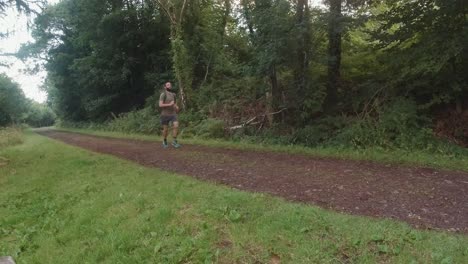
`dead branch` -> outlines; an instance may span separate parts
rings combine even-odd
[[[157,3],[158,1],[160,7],[162,8],[169,18],[171,22],[172,25],[176,25],[177,24],[176,20],[172,15],[168,8],[166,8],[166,7],[162,1],[161,0],[157,0]]]
[[[243,123],[239,125],[233,126],[226,129],[230,130],[234,130],[238,129],[243,128],[249,125],[254,125],[262,123],[264,121],[261,121],[253,122],[258,119],[256,118],[261,118],[261,117],[265,118],[268,116],[270,116],[278,114],[283,112],[288,109],[286,108],[284,108],[276,112],[264,114],[262,115],[256,116]]]
[[[180,11],[179,22],[182,23],[184,11],[185,11],[186,4],[187,0],[184,0],[182,7]]]

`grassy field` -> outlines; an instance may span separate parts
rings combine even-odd
[[[377,162],[393,164],[402,164],[454,170],[468,171],[468,156],[457,156],[442,154],[429,153],[422,151],[389,150],[379,149],[367,149],[363,150],[349,149],[325,148],[310,148],[298,146],[266,145],[243,142],[235,142],[222,140],[187,138],[181,140],[181,143],[195,144],[216,147],[221,147],[259,151],[264,151],[285,152],[295,154],[299,154],[342,159],[363,160],[377,161]],[[116,132],[99,131],[80,129],[57,128],[61,130],[88,134],[100,136],[146,140],[156,141],[160,141],[161,137],[157,135],[153,136],[136,134],[128,134]]]
[[[468,237],[440,232],[417,231],[402,223],[339,214],[314,207],[292,203],[266,195],[242,192],[221,186],[198,181],[191,178],[142,167],[132,163],[108,156],[91,153],[27,132],[23,144],[0,150],[0,155],[8,159],[9,163],[0,167],[0,255],[11,255],[20,263],[377,263],[468,263]]]

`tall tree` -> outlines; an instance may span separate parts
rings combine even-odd
[[[250,41],[253,45],[255,54],[254,59],[254,72],[267,78],[269,87],[267,94],[269,108],[269,112],[276,112],[284,107],[283,90],[278,80],[279,67],[287,61],[290,56],[294,56],[288,48],[288,42],[291,36],[291,29],[293,26],[293,19],[290,15],[289,11],[291,8],[289,1],[280,0],[276,1],[272,0],[256,0],[252,2],[243,1],[244,14],[244,18],[247,24],[250,37]],[[271,121],[277,122],[281,121],[281,116],[275,115]]]
[[[188,99],[187,95],[190,91],[193,79],[193,64],[190,57],[190,53],[187,49],[184,37],[184,23],[186,19],[186,12],[190,5],[194,4],[193,1],[181,0],[157,0],[161,8],[170,20],[170,36],[174,71],[178,81],[179,91],[182,103],[182,107],[186,108],[188,103]]]
[[[341,79],[342,47],[342,38],[346,26],[345,23],[348,18],[353,17],[353,15],[359,8],[368,7],[373,4],[381,2],[380,0],[325,0],[329,7],[328,30],[328,61],[327,68],[328,66],[327,85],[327,94],[323,106],[326,113],[332,114],[337,110],[339,98],[338,97],[338,92],[342,84]],[[347,17],[343,13],[343,8],[346,7],[348,12]]]
[[[328,64],[327,95],[324,104],[324,110],[328,113],[333,113],[336,108],[338,91],[340,83],[340,76],[342,44],[342,32],[343,28],[342,21],[342,8],[343,0],[329,0],[329,13],[328,36]]]
[[[463,100],[467,100],[468,92],[468,78],[466,73],[468,69],[467,46],[468,38],[466,1],[460,0],[445,1],[441,0],[428,0],[412,1],[406,0],[404,1],[388,1],[386,10],[375,17],[379,26],[374,32],[374,38],[385,51],[382,58],[388,66],[390,70],[387,74],[393,85],[395,94],[411,94],[416,97],[418,101],[427,107],[444,103],[455,103],[458,112],[463,112]]]
[[[309,88],[309,75],[308,73],[310,57],[310,47],[311,43],[310,28],[310,19],[309,1],[305,0],[298,0],[296,6],[296,25],[298,33],[296,37],[298,45],[297,46],[297,61],[296,66],[294,72],[294,77],[296,82],[297,90],[297,99],[298,105],[302,105],[302,102],[307,89]]]
[[[24,95],[18,84],[14,82],[7,76],[3,74],[0,74],[0,126],[4,126],[21,121],[22,116],[27,110],[27,100]]]

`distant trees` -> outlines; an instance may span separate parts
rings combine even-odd
[[[3,74],[0,74],[0,127],[15,124],[25,123],[35,127],[50,126],[54,124],[55,120],[55,115],[49,107],[43,104],[40,104],[26,98],[23,93],[18,84],[14,83],[9,77]]]
[[[17,84],[13,82],[10,78],[3,74],[0,74],[0,126],[5,126],[12,123],[17,123],[22,120],[23,114],[27,112],[27,101],[22,91]]]

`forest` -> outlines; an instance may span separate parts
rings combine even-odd
[[[35,67],[47,70],[48,75],[44,88],[48,94],[48,104],[56,114],[61,125],[118,131],[154,134],[159,132],[157,99],[165,82],[170,81],[176,86],[178,101],[183,108],[180,119],[184,136],[202,136],[252,140],[283,144],[298,144],[307,146],[340,145],[356,147],[410,148],[443,148],[449,142],[464,146],[468,144],[467,110],[467,28],[466,5],[463,0],[391,0],[385,1],[347,0],[312,1],[298,0],[64,0],[57,4],[45,6],[37,15],[32,26],[33,42],[23,45],[17,56],[41,61]]]

